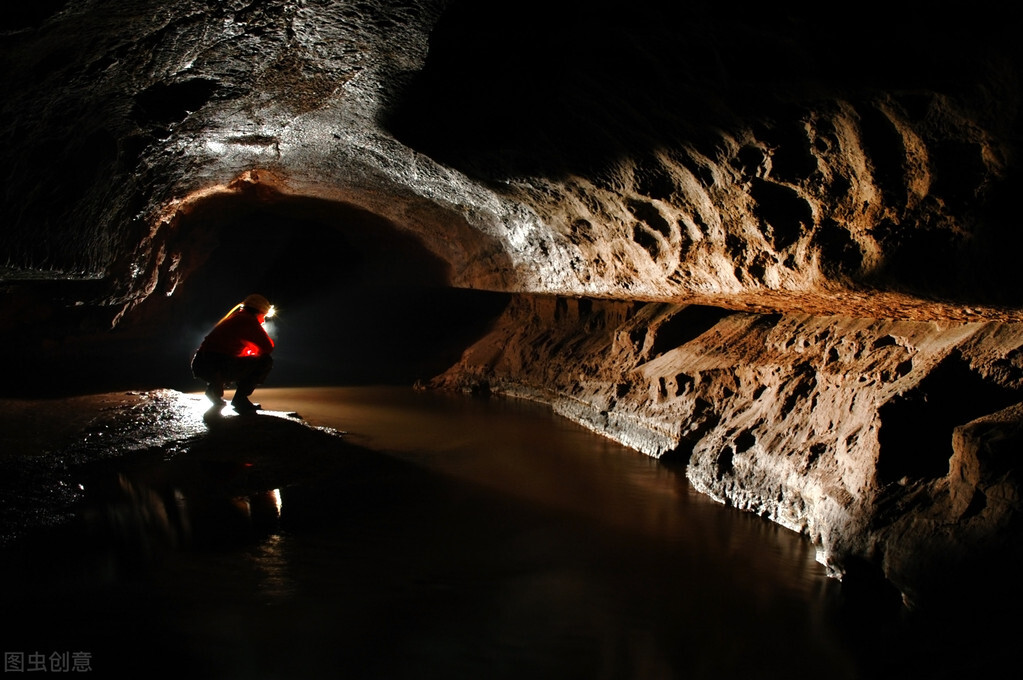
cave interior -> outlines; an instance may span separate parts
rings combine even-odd
[[[3,398],[50,398],[120,390],[202,390],[189,371],[190,356],[215,321],[250,292],[266,295],[279,309],[269,328],[278,345],[270,385],[421,385],[529,397],[613,440],[679,467],[702,494],[809,535],[835,575],[880,582],[915,606],[960,580],[984,592],[1020,589],[1014,569],[1023,563],[1018,451],[1023,438],[1023,283],[1016,264],[1023,234],[1016,226],[1023,82],[1020,43],[1003,7],[954,12],[917,3],[867,3],[824,13],[816,3],[630,3],[628,11],[549,0],[494,6],[468,0],[339,2],[55,2],[36,2],[0,18],[4,87],[0,134],[10,152],[0,213],[0,351],[9,359],[0,388]]]

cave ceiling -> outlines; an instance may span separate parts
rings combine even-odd
[[[203,202],[226,197],[279,212],[282,205],[308,212],[327,202],[341,207],[316,219],[326,229],[405,236],[442,265],[445,283],[456,287],[625,299],[692,301],[732,308],[915,319],[1017,319],[1022,289],[1013,264],[1019,243],[1010,205],[1018,184],[1019,52],[1008,22],[979,11],[968,15],[920,11],[915,3],[859,4],[846,16],[822,15],[811,2],[778,9],[754,3],[631,3],[626,11],[529,0],[504,6],[439,0],[359,2],[75,0],[45,3],[6,18],[2,38],[4,103],[0,129],[7,152],[2,238],[4,279],[51,278],[104,282],[96,299],[123,313],[158,292],[172,293],[205,261],[195,234],[221,230],[223,220],[201,220]]]

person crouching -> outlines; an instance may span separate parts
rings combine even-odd
[[[205,395],[217,410],[225,405],[223,394],[226,386],[232,383],[237,386],[231,402],[232,407],[239,413],[256,411],[261,407],[248,399],[256,387],[264,382],[273,365],[272,355],[274,343],[262,325],[266,318],[273,314],[273,307],[263,295],[253,294],[237,305],[216,324],[197,349],[192,359],[191,366],[193,376],[208,383]]]

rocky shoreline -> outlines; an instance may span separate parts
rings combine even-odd
[[[1020,562],[1020,483],[1011,471],[1013,447],[1020,444],[1019,391],[1023,377],[1023,325],[996,323],[963,324],[744,313],[692,306],[544,298],[517,299],[486,338],[467,350],[460,363],[434,381],[438,387],[509,394],[545,402],[562,415],[647,454],[684,466],[694,487],[726,504],[761,515],[808,536],[820,550],[820,560],[841,579],[873,578],[890,582],[910,607],[941,607],[949,600],[1013,586],[1004,569]]]

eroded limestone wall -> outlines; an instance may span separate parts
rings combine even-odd
[[[487,337],[469,349],[460,363],[437,380],[438,385],[507,394],[549,402],[557,412],[652,456],[687,464],[687,476],[697,489],[737,508],[753,512],[808,535],[819,547],[822,561],[840,575],[859,573],[864,565],[885,575],[913,603],[943,594],[945,575],[1009,556],[990,547],[993,536],[1005,547],[1019,539],[1020,490],[1014,467],[1020,427],[1018,419],[1023,383],[1023,326],[1017,324],[912,322],[798,315],[740,313],[705,307],[549,297],[518,297]]]
[[[888,6],[875,15],[866,5],[835,23],[811,5],[771,8],[758,4],[632,2],[627,11],[578,10],[568,1],[524,2],[502,7],[499,21],[472,0],[336,2],[107,1],[54,4],[31,25],[4,33],[0,133],[8,148],[0,240],[2,277],[103,278],[111,295],[102,302],[123,305],[173,288],[174,227],[202,197],[237,192],[252,184],[287,197],[333,201],[371,212],[415,236],[450,266],[452,285],[495,290],[711,303],[721,306],[910,319],[915,301],[939,298],[965,305],[1018,307],[1023,292],[1011,256],[1021,243],[1013,222],[1021,71],[1014,37],[997,16],[985,16],[986,33],[972,30],[978,16],[925,15]],[[880,47],[864,50],[866,34]]]

